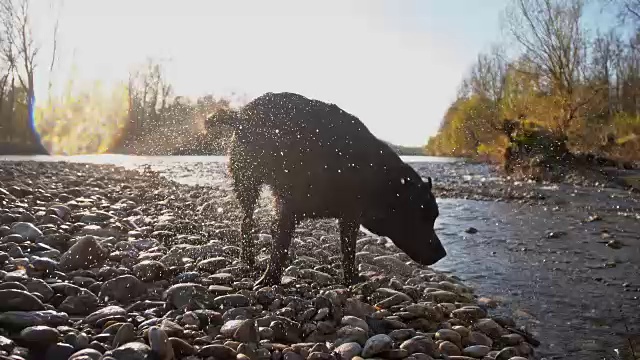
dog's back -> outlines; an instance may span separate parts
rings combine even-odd
[[[234,146],[239,147],[234,156],[247,158],[256,174],[260,174],[262,181],[272,187],[277,196],[285,196],[295,200],[300,213],[310,216],[320,216],[335,217],[347,211],[357,211],[375,191],[375,184],[393,165],[402,166],[401,160],[386,144],[375,137],[358,118],[344,111],[335,105],[309,99],[301,95],[290,93],[267,93],[257,98],[243,108],[236,131]],[[378,179],[372,182],[374,176]]]

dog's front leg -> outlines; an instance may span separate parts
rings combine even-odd
[[[278,208],[278,216],[274,230],[274,241],[271,252],[270,260],[267,269],[261,278],[254,285],[255,288],[280,284],[284,266],[288,258],[291,240],[296,224],[295,214],[291,210],[284,201],[279,201]]]

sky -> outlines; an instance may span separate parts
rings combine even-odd
[[[167,76],[177,95],[195,96],[206,94],[227,95],[232,92],[245,93],[252,98],[267,92],[289,91],[336,104],[361,119],[375,135],[385,140],[404,145],[424,145],[430,135],[434,135],[447,108],[455,96],[459,83],[479,53],[500,37],[499,17],[508,0],[181,0],[63,0],[32,2],[36,38],[41,46],[36,88],[38,99],[46,94],[51,58],[53,20],[60,14],[57,50],[58,59],[51,78],[56,85],[64,84],[70,77],[86,81],[99,80],[108,83],[125,80],[131,67],[144,62],[147,57],[166,59]]]

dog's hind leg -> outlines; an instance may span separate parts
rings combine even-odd
[[[342,263],[343,271],[344,285],[349,286],[358,282],[358,275],[356,269],[355,257],[356,249],[356,243],[359,227],[359,222],[344,218],[339,220],[340,234],[341,248],[343,259]]]

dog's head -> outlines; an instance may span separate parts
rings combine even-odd
[[[429,177],[425,183],[410,165],[405,164],[394,172],[389,184],[379,187],[379,195],[372,203],[370,211],[366,215],[363,223],[364,227],[376,234],[390,238],[394,244],[415,261],[423,265],[432,265],[446,256],[446,252],[434,229],[434,223],[439,214],[439,209],[435,197],[432,192],[432,181]]]

